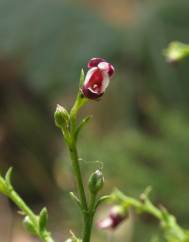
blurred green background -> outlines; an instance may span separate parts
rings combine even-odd
[[[116,74],[101,102],[90,102],[82,111],[83,115],[93,114],[94,118],[82,134],[80,140],[80,147],[85,179],[98,166],[91,161],[100,160],[104,162],[104,171],[106,182],[104,193],[110,193],[115,186],[131,196],[138,196],[148,184],[153,186],[152,198],[156,204],[163,204],[176,215],[180,224],[189,229],[189,113],[188,109],[189,103],[189,61],[185,60],[177,65],[171,66],[165,62],[162,52],[172,40],[187,42],[189,38],[188,25],[189,0],[183,0],[115,0],[78,1],[54,0],[0,0],[0,169],[3,174],[9,166],[14,166],[14,176],[13,181],[17,190],[36,211],[46,204],[49,210],[50,218],[49,227],[57,241],[62,241],[69,236],[69,228],[80,233],[80,215],[67,192],[75,189],[68,155],[60,133],[54,124],[53,113],[57,102],[70,109],[77,91],[79,75],[82,66],[87,72],[86,63],[92,57],[104,57],[116,67]],[[138,242],[155,241],[155,237],[159,235],[158,223],[149,217],[132,217],[118,232],[109,234],[99,231],[94,232],[92,241],[112,241]],[[0,242],[22,242],[37,241],[23,231],[20,217],[16,213],[16,208],[4,198],[0,196]]]

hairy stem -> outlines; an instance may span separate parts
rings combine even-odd
[[[72,141],[70,145],[69,146],[70,156],[72,161],[72,165],[76,179],[78,189],[80,197],[84,224],[83,238],[82,242],[89,242],[90,240],[91,229],[92,223],[92,216],[88,209],[88,206],[85,192],[82,177],[79,161],[78,153],[76,143],[76,137],[77,123],[76,125],[77,114],[79,110],[84,104],[86,100],[81,93],[79,93],[73,106],[70,113],[71,129],[71,133]]]
[[[33,223],[33,224],[37,226],[37,217],[33,212],[26,204],[18,194],[12,189],[9,193],[8,196],[17,206],[21,211],[25,213],[25,215],[28,215]]]
[[[84,233],[83,242],[89,242],[90,240],[92,228],[94,214],[95,212],[95,206],[96,198],[96,194],[91,194],[89,207],[88,212],[88,214],[87,219],[85,225],[85,229]]]
[[[86,217],[88,206],[87,208],[86,194],[85,196],[84,186],[83,184],[81,171],[79,163],[78,154],[77,149],[75,143],[73,143],[69,148],[71,160],[72,160],[72,165],[75,177],[76,177],[77,185],[81,201],[81,203],[83,211],[83,215]]]

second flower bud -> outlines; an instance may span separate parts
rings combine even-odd
[[[68,111],[62,106],[58,104],[56,108],[56,110],[54,114],[55,122],[56,126],[59,128],[65,128],[65,127],[67,128],[69,124],[69,121],[70,117]]]
[[[101,170],[99,169],[97,169],[94,173],[93,172],[89,178],[88,185],[88,186],[91,193],[95,194],[99,192],[103,186],[104,182],[104,178]]]

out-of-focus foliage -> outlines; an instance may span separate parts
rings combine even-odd
[[[149,185],[153,187],[155,200],[158,204],[162,204],[175,214],[179,222],[189,228],[189,222],[188,218],[189,214],[187,204],[188,198],[188,168],[189,164],[188,159],[189,127],[188,118],[179,111],[170,111],[159,107],[154,104],[147,115],[153,128],[154,132],[147,134],[141,129],[129,128],[124,132],[114,130],[114,132],[106,136],[100,138],[94,134],[87,139],[81,140],[82,146],[82,157],[84,157],[83,165],[85,168],[89,166],[84,160],[92,161],[96,157],[101,157],[100,160],[104,161],[104,167],[105,177],[107,182],[106,187],[107,191],[111,191],[112,187],[116,186],[128,194],[132,194],[136,195],[140,193],[141,189]],[[135,233],[136,241],[140,238],[140,232],[146,235],[145,239],[149,237],[148,224],[148,219],[143,221],[144,225],[143,231],[136,229],[139,233]],[[86,150],[85,142],[88,145]],[[94,141],[96,136],[96,143]]]
[[[13,2],[10,0],[0,0],[0,14],[1,18],[0,29],[1,33],[0,52],[2,56],[16,56],[23,64],[24,71],[31,81],[28,83],[39,91],[40,89],[44,90],[48,93],[56,90],[56,96],[58,93],[63,95],[65,86],[74,87],[70,83],[78,80],[78,73],[82,67],[91,56],[102,55],[109,58],[112,54],[111,49],[116,49],[120,40],[120,34],[110,26],[94,16],[90,10],[84,9],[80,6],[75,6],[67,1],[35,0],[30,2],[22,0],[17,0]]]
[[[140,199],[136,199],[123,194],[123,193],[118,190],[115,190],[112,194],[111,199],[112,201],[117,203],[123,209],[124,213],[129,213],[129,209],[132,208],[137,212],[140,214],[149,214],[158,220],[160,224],[162,231],[163,235],[161,236],[163,237],[169,242],[188,242],[189,240],[189,230],[187,230],[181,227],[177,222],[176,218],[166,210],[163,206],[159,208],[152,203],[149,197],[149,193],[151,189],[149,186],[140,196]],[[156,241],[159,241],[158,237],[156,237]]]

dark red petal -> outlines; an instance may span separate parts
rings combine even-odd
[[[81,88],[81,91],[86,98],[95,100],[96,99],[100,98],[104,93],[97,93],[93,92],[89,89],[84,86]]]
[[[88,68],[97,67],[100,62],[105,62],[107,61],[102,58],[92,58],[88,63]]]
[[[111,63],[105,62],[101,62],[97,65],[99,66],[97,67],[103,71],[107,72],[110,78],[113,74],[114,74],[115,70],[113,66],[114,65],[109,64]]]
[[[125,216],[117,215],[116,216],[112,214],[110,214],[110,218],[112,219],[112,228],[116,228],[125,218]]]
[[[94,92],[99,93],[97,92],[101,92],[102,87],[102,83],[104,78],[102,71],[100,69],[96,68],[96,69],[92,74],[90,77],[90,79],[86,82],[88,83],[84,83],[84,85],[85,87],[90,89]]]
[[[109,69],[108,73],[110,77],[113,76],[114,72],[115,74],[115,70],[113,66],[114,65],[109,64]]]

